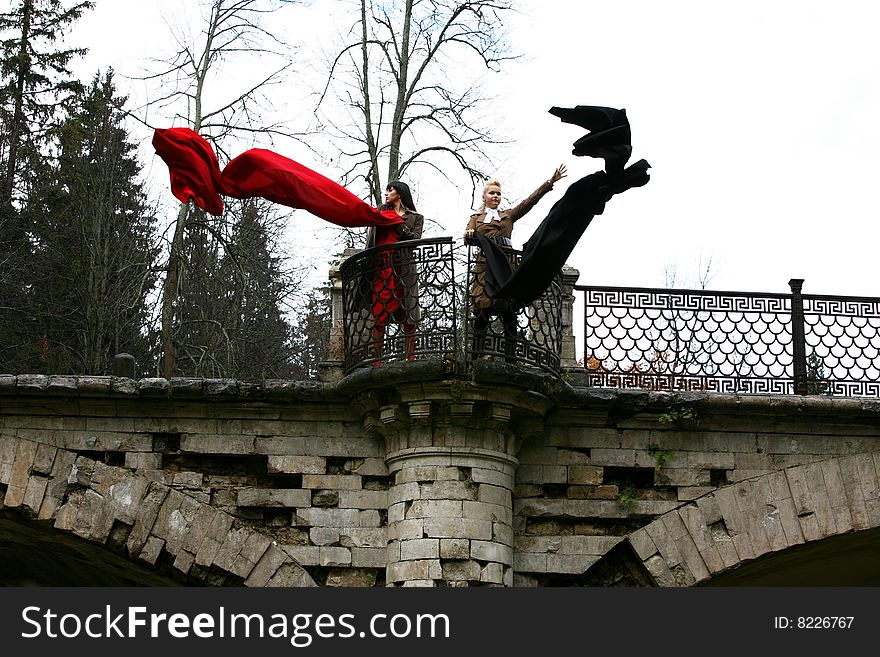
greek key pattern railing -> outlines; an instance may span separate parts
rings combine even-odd
[[[880,298],[867,298],[803,295],[807,375],[809,391],[845,396],[865,396],[880,397]]]
[[[801,295],[801,280],[791,280],[792,294],[771,294],[637,288],[633,289],[575,286],[575,290],[584,294],[584,363],[590,385],[601,387],[640,388],[655,390],[695,390],[747,394],[827,394],[853,396],[880,396],[880,299]]]
[[[471,360],[485,358],[534,367],[557,375],[561,370],[562,320],[562,293],[561,274],[555,277],[544,294],[532,303],[523,307],[510,306],[503,300],[495,300],[487,306],[488,299],[475,296],[475,281],[482,286],[484,264],[479,247],[472,246],[468,248],[467,285],[464,294],[467,316],[464,321],[465,331],[465,350]],[[513,249],[505,249],[509,260],[514,269],[520,265],[522,253]]]
[[[386,362],[420,358],[442,358],[455,352],[458,339],[456,312],[455,274],[451,238],[432,238],[374,247],[355,254],[341,264],[343,310],[344,370],[348,373],[357,367],[376,365]]]
[[[457,254],[449,237],[402,242],[361,251],[347,258],[339,267],[342,287],[343,371],[349,373],[358,367],[377,366],[388,362],[424,359],[460,359],[468,370],[480,358],[498,360],[559,374],[562,337],[562,298],[560,276],[556,277],[545,294],[535,302],[523,308],[512,307],[497,299],[482,315],[476,308],[473,288],[480,251],[474,247],[467,248],[467,255]],[[455,261],[468,262],[461,275],[456,276]],[[517,265],[521,254],[510,251],[511,263]]]

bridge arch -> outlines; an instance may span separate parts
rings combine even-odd
[[[106,587],[127,586],[172,587],[182,585],[179,580],[160,573],[158,569],[129,558],[118,546],[102,545],[82,539],[70,533],[56,531],[51,521],[37,521],[27,517],[21,511],[0,510],[0,586],[97,586]]]
[[[732,578],[734,571],[758,573],[769,564],[796,563],[798,553],[812,556],[868,549],[876,552],[880,521],[880,451],[834,458],[788,468],[721,487],[657,518],[628,536],[626,541],[655,585],[670,587],[709,585],[715,583],[749,583],[748,578]],[[879,577],[877,572],[861,574],[863,578]],[[846,549],[828,550],[833,546]]]
[[[14,522],[9,510],[35,522],[27,532],[51,525],[57,534],[71,535],[121,554],[150,570],[169,571],[173,581],[195,584],[262,586],[316,586],[314,580],[297,561],[265,534],[240,522],[230,514],[161,481],[66,450],[20,438],[15,446],[14,460],[3,502],[5,510],[4,522]]]

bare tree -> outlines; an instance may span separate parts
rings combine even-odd
[[[514,58],[506,44],[503,16],[513,8],[508,0],[407,0],[392,3],[369,0],[357,0],[358,14],[332,61],[316,109],[318,128],[328,134],[344,158],[346,184],[362,182],[376,205],[383,200],[382,168],[386,173],[385,182],[401,178],[410,168],[419,165],[431,167],[452,183],[444,162],[454,162],[456,170],[463,170],[475,189],[487,161],[482,148],[499,140],[482,124],[479,109],[487,100],[480,87],[484,72],[498,70],[504,61]]]
[[[713,255],[711,253],[705,260],[702,252],[695,263],[693,263],[693,273],[682,277],[679,268],[677,261],[670,261],[664,267],[664,277],[665,287],[670,288],[686,288],[704,290],[708,288],[708,285],[718,272],[715,266]]]
[[[662,312],[662,316],[666,323],[665,329],[653,339],[655,346],[650,368],[657,372],[687,375],[698,373],[706,375],[714,373],[710,354],[719,349],[709,339],[704,324],[712,317],[710,312],[671,308]],[[684,281],[679,280],[678,262],[674,261],[667,264],[664,269],[666,287],[670,289],[683,288],[705,290],[717,273],[711,253],[705,261],[702,253],[694,266],[694,276],[684,276]]]
[[[183,122],[212,141],[218,153],[225,155],[221,140],[233,136],[254,138],[257,134],[269,139],[279,136],[292,136],[279,124],[263,124],[264,111],[272,108],[266,93],[274,85],[281,83],[290,64],[288,49],[264,24],[268,15],[294,0],[212,0],[199,4],[204,16],[196,36],[188,36],[182,29],[173,33],[179,49],[144,79],[158,81],[164,90],[149,102],[150,109],[166,111],[170,109],[177,123]],[[161,332],[164,377],[170,378],[175,373],[176,353],[173,329],[174,308],[184,255],[183,245],[190,213],[189,204],[182,204],[179,209],[173,227],[162,297]],[[264,74],[244,77],[245,83],[239,87],[222,77],[227,64],[241,65],[249,62],[257,72],[272,61],[278,63]]]

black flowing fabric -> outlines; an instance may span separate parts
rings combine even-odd
[[[597,157],[605,160],[606,170],[590,174],[571,184],[523,247],[521,262],[516,268],[512,267],[504,250],[493,241],[477,233],[473,235],[485,256],[487,265],[485,287],[489,296],[509,300],[517,307],[523,307],[533,302],[547,290],[553,279],[562,268],[594,216],[603,213],[606,202],[615,195],[632,188],[647,185],[649,164],[643,159],[625,168],[626,162],[631,154],[630,127],[624,110],[591,106],[579,106],[569,109],[554,107],[549,111],[565,121],[593,131],[574,142],[573,155]]]
[[[631,154],[631,129],[624,109],[619,109],[594,106],[578,106],[574,108],[565,108],[553,107],[548,112],[560,118],[563,122],[570,123],[589,130],[588,134],[574,142],[572,153],[576,156],[586,156],[605,159],[605,171],[612,175],[622,171]]]

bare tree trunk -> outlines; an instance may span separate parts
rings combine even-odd
[[[400,157],[401,141],[403,134],[403,123],[408,104],[407,99],[410,56],[410,35],[413,6],[413,0],[406,0],[400,51],[400,64],[397,73],[396,95],[389,146],[388,180],[398,180],[400,176]]]
[[[365,124],[365,136],[370,162],[370,172],[367,177],[371,195],[376,205],[382,203],[382,184],[379,178],[378,159],[378,153],[372,117],[372,109],[370,99],[369,78],[369,60],[366,0],[361,0],[361,16],[362,38],[361,48],[362,54],[362,90],[364,98],[363,108]]]
[[[169,81],[171,87],[183,80],[183,89],[176,88],[162,97],[161,104],[170,104],[185,101],[187,109],[185,115],[194,131],[199,132],[205,127],[215,139],[234,132],[276,134],[289,134],[271,126],[255,128],[248,121],[253,119],[251,106],[262,106],[264,89],[279,81],[287,64],[251,86],[238,97],[214,110],[204,107],[206,89],[209,85],[209,77],[217,74],[224,57],[267,56],[279,54],[258,44],[258,39],[263,38],[273,45],[280,42],[259,24],[260,16],[272,10],[263,10],[257,0],[209,0],[210,11],[203,29],[204,42],[197,46],[186,44],[184,38],[178,38],[182,48],[167,62],[170,68],[149,77]],[[190,213],[188,204],[182,204],[178,211],[170,246],[161,302],[161,325],[162,371],[165,378],[172,378],[178,367],[174,304],[178,297],[182,269],[184,265],[184,245]]]
[[[173,332],[173,308],[177,295],[182,258],[183,242],[186,220],[188,216],[188,205],[182,204],[179,209],[175,226],[175,230],[169,251],[167,271],[163,287],[161,323],[161,338],[163,353],[163,375],[167,380],[173,377],[176,366],[176,350]]]

